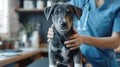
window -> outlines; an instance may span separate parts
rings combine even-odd
[[[8,18],[9,20],[8,15],[8,0],[0,0],[0,34],[7,34],[9,30],[7,29],[9,29],[8,24]]]

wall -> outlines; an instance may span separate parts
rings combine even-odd
[[[12,36],[16,34],[18,30],[19,26],[18,23],[19,25],[18,21],[18,17],[15,11],[16,6],[19,4],[19,0],[2,0],[4,1],[3,4],[4,4],[3,7],[3,12],[1,16],[3,21],[1,21],[2,25],[3,25],[0,29],[0,37],[5,38],[7,38],[11,36],[12,34]]]
[[[16,36],[17,33],[19,29],[19,20],[17,12],[15,12],[15,8],[18,7],[19,3],[19,0],[8,0],[9,2],[9,23],[10,27],[9,25],[10,36]]]

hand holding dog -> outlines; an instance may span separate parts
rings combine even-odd
[[[49,27],[47,38],[49,39],[47,41],[49,42],[53,37],[54,36],[53,25],[51,25],[50,29]]]
[[[64,42],[65,45],[66,43],[66,46],[70,48],[72,50],[79,48],[80,45],[83,44],[84,40],[83,36],[80,36],[75,30],[75,34],[69,37],[69,40]],[[52,28],[53,28],[53,25],[49,28],[47,38],[49,39],[47,41],[49,42],[53,37],[54,36],[54,32]]]
[[[72,50],[79,48],[80,45],[83,44],[84,40],[84,37],[79,35],[77,32],[75,34],[69,37],[69,40],[64,42],[65,45],[66,43],[66,46],[70,48]]]

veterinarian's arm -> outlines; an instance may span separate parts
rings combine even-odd
[[[99,38],[95,37],[83,36],[81,36],[77,34],[74,35],[70,37],[71,40],[65,42],[65,45],[66,43],[68,47],[71,47],[71,49],[75,49],[79,47],[77,46],[82,43],[88,44],[96,47],[103,48],[108,48],[112,49],[117,48],[120,44],[120,33],[114,32],[113,32],[111,37],[100,37],[102,38],[98,37]]]

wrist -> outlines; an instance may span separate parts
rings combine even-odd
[[[87,40],[87,36],[81,36],[82,38],[82,44],[86,44]]]

